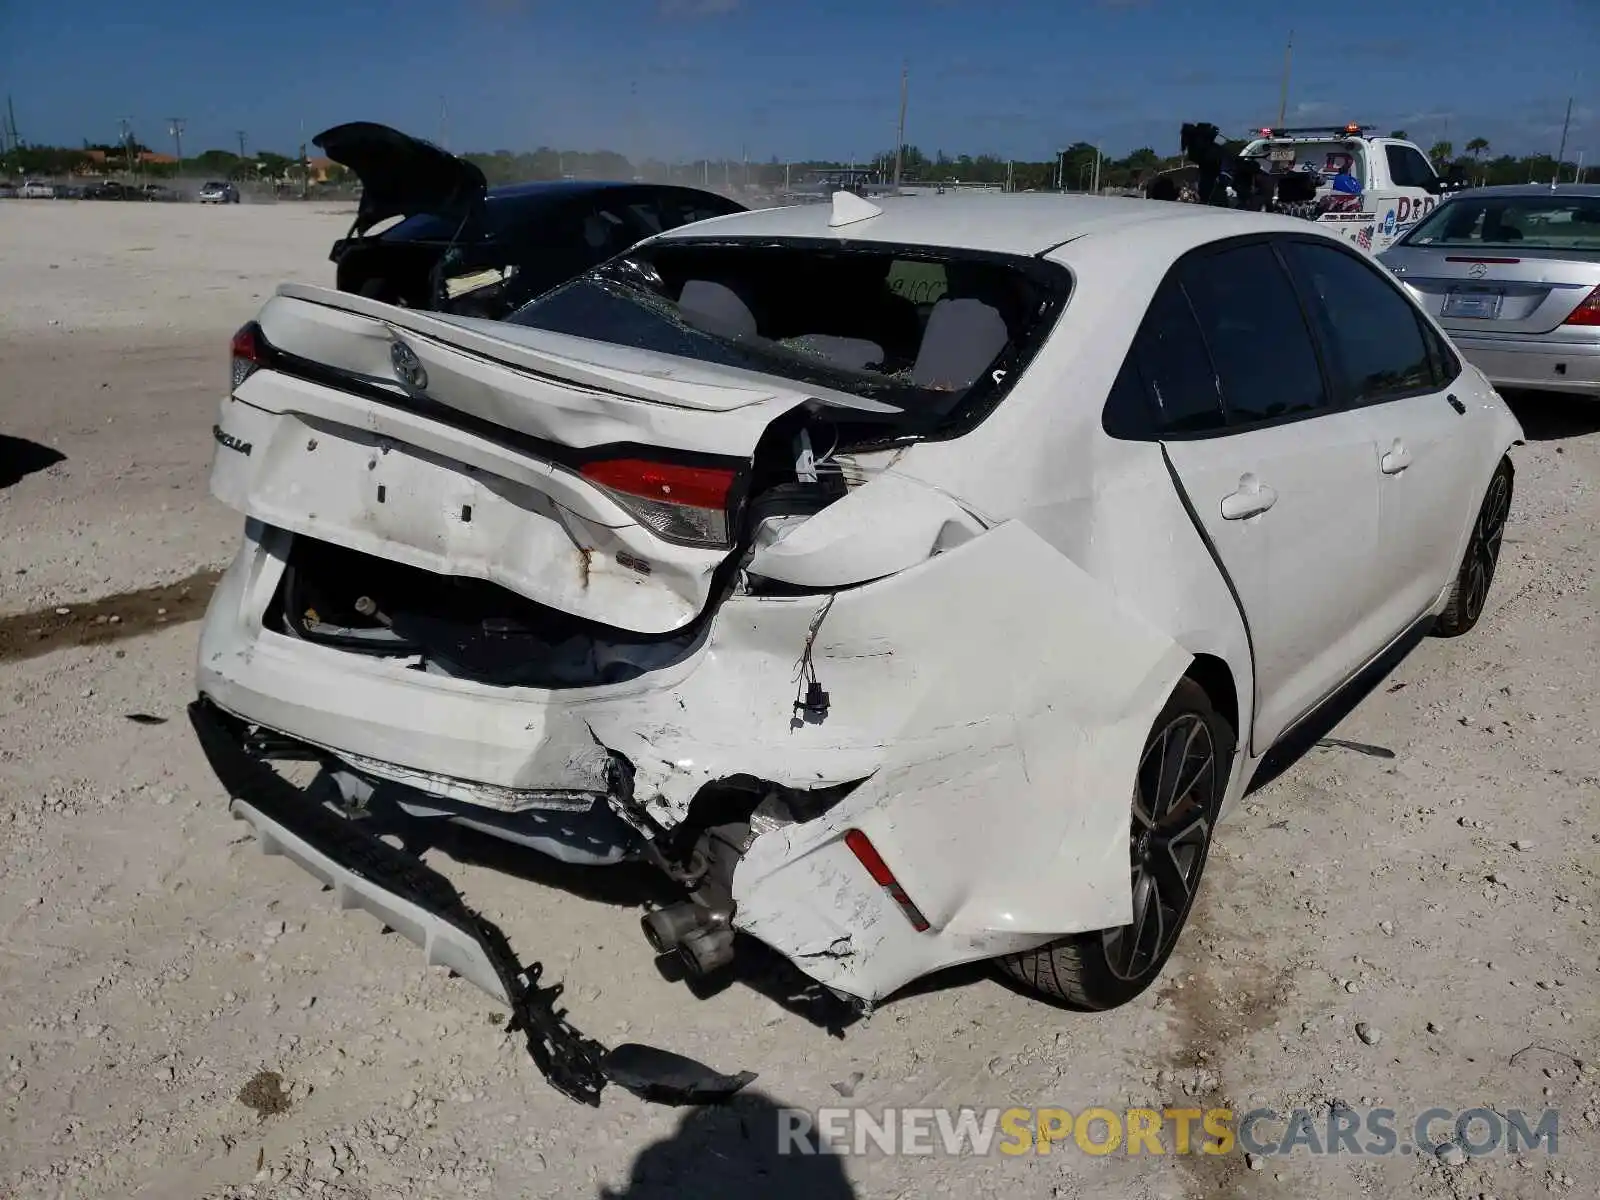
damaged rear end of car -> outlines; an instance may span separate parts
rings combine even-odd
[[[200,707],[212,735],[253,759],[304,758],[323,764],[331,805],[350,817],[388,803],[415,819],[453,821],[575,864],[650,861],[679,886],[682,899],[643,917],[649,946],[704,974],[729,963],[741,932],[769,945],[819,983],[866,1008],[928,971],[1128,922],[1128,789],[1152,721],[1191,657],[1023,523],[985,512],[917,464],[923,447],[958,445],[1020,386],[1071,295],[1071,274],[1037,257],[824,238],[718,238],[713,232],[650,242],[499,322],[408,311],[350,294],[286,285],[234,340],[232,385],[217,422],[213,492],[246,518],[245,542],[214,596],[199,650]],[[481,984],[495,973],[463,953],[441,958]],[[263,836],[287,845],[280,819],[250,811]],[[341,874],[350,902],[386,912]],[[417,928],[418,941],[449,946],[448,931]]]

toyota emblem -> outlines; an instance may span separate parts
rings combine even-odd
[[[1480,261],[1469,266],[1468,273],[1473,279],[1481,279],[1488,273],[1488,266]]]
[[[411,390],[420,391],[426,389],[428,382],[427,374],[415,353],[410,347],[399,341],[394,341],[391,346],[390,354],[392,366],[399,381]]]

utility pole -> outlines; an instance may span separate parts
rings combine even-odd
[[[246,159],[245,145],[246,139],[246,132],[238,129],[237,134],[239,149],[239,157],[241,161]]]
[[[12,97],[8,93],[7,100],[7,118],[5,132],[4,147],[8,152],[21,148],[22,142],[16,126]]]
[[[124,163],[125,173],[131,174],[133,167],[132,132],[131,118],[119,118],[119,136],[124,152]]]
[[[908,64],[904,64],[902,72],[901,92],[895,154],[893,185],[896,193],[900,190],[902,179],[903,155],[905,140],[905,126],[908,96]]]
[[[183,161],[181,141],[185,124],[184,117],[169,117],[169,133],[174,137],[176,157],[178,161],[176,174],[181,175]]]
[[[1552,188],[1558,182],[1569,131],[1573,100],[1569,97],[1561,138],[1554,166],[1554,173],[1552,179]]]
[[[1291,28],[1286,46],[1280,94],[1280,107],[1278,113],[1277,127],[1281,128],[1285,126],[1292,54],[1292,48],[1293,30]]]
[[[447,102],[446,97],[441,94],[440,103],[440,147],[448,150],[448,125]]]

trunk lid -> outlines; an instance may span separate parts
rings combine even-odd
[[[313,141],[330,159],[354,172],[362,183],[362,193],[353,232],[358,236],[389,217],[426,213],[461,221],[481,210],[488,186],[484,173],[475,165],[432,144],[383,125],[370,122],[352,122],[330,128],[315,136]]]
[[[1450,331],[1468,334],[1541,334],[1556,330],[1600,283],[1600,255],[1576,259],[1569,250],[1520,249],[1514,246],[1475,248],[1427,248],[1399,245],[1384,254],[1383,263],[1413,291],[1428,312]]]
[[[486,580],[569,615],[636,633],[664,635],[680,630],[702,614],[733,551],[740,481],[768,424],[796,406],[820,400],[816,393],[748,372],[494,322],[415,312],[324,289],[285,285],[257,319],[269,350],[223,403],[211,486],[220,500],[266,524],[443,575]],[[684,537],[658,518],[661,508],[702,503],[691,498],[709,477],[727,484],[727,537]],[[619,473],[641,474],[667,479],[659,493],[631,492]],[[874,402],[841,395],[835,401],[859,408]]]

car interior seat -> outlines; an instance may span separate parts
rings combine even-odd
[[[692,279],[684,283],[677,302],[680,313],[692,324],[708,332],[727,337],[755,337],[758,333],[758,323],[750,307],[731,287],[716,281]]]
[[[980,300],[969,298],[943,298],[933,307],[909,379],[916,387],[958,393],[970,387],[1004,349],[1010,337],[1006,324],[998,309]]]

